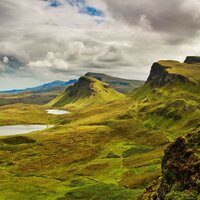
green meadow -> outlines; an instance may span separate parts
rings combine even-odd
[[[198,83],[200,71],[199,66],[192,69],[189,75],[179,71],[179,66],[167,70],[169,74],[182,74],[190,80],[184,83],[178,80],[166,85],[155,85],[149,82],[139,88],[124,95],[112,89],[106,84],[92,78],[88,78],[74,88],[69,88],[61,95],[46,105],[22,104],[5,105],[0,107],[0,125],[35,124],[49,124],[56,125],[52,128],[27,134],[0,137],[0,200],[7,200],[79,200],[132,200],[138,198],[156,180],[162,177],[161,165],[165,150],[170,143],[175,141],[177,137],[182,136],[190,132],[199,124],[200,118],[200,87]],[[63,115],[50,115],[45,111],[50,108],[67,109],[71,113]],[[172,66],[170,61],[163,64]]]

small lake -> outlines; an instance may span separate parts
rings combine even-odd
[[[23,134],[30,133],[36,131],[44,130],[44,129],[53,127],[54,126],[40,125],[12,125],[10,126],[0,126],[0,136],[7,136],[12,135]]]
[[[61,115],[66,114],[71,112],[64,110],[50,109],[46,111],[48,112],[46,113],[56,115]]]

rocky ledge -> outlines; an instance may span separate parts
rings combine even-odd
[[[189,82],[189,80],[188,78],[183,76],[179,74],[173,74],[168,72],[167,69],[170,68],[170,67],[160,64],[160,62],[155,62],[157,63],[154,63],[151,69],[151,71],[146,83],[150,83],[151,86],[163,86],[171,84],[177,82],[177,81],[182,82]]]
[[[191,64],[200,63],[200,57],[198,56],[189,56],[185,59],[184,63]]]

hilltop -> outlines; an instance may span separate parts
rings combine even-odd
[[[200,79],[200,63],[194,63],[190,64],[186,63],[181,63],[177,61],[163,60],[160,61],[155,63],[154,63],[151,69],[150,75],[147,81],[158,86],[159,85],[163,85],[170,84],[170,83],[178,81],[183,83],[188,82],[198,83]]]
[[[114,89],[118,91],[123,93],[129,91],[139,87],[143,85],[145,81],[138,80],[134,80],[124,79],[107,75],[102,73],[97,73],[89,72],[84,75],[95,78],[103,82],[107,83]]]
[[[79,78],[78,82],[77,82],[73,85],[68,87],[64,93],[60,95],[48,104],[54,106],[58,106],[60,107],[65,106],[71,104],[71,106],[79,106],[77,107],[86,106],[92,104],[104,103],[119,99],[123,97],[124,95],[111,88],[108,84],[102,82],[94,78],[88,76],[84,76]]]
[[[191,64],[200,63],[200,56],[187,56],[184,62],[185,63]]]

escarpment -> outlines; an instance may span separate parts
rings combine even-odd
[[[150,85],[155,86],[162,86],[169,85],[169,84],[177,82],[177,81],[185,83],[185,82],[189,82],[189,79],[186,77],[180,74],[177,74],[171,73],[167,70],[171,68],[170,66],[164,65],[163,66],[162,62],[163,61],[154,63],[151,69],[151,71],[146,83],[150,83]]]
[[[189,64],[200,63],[200,57],[198,56],[187,56],[187,57],[184,62],[185,63]]]

